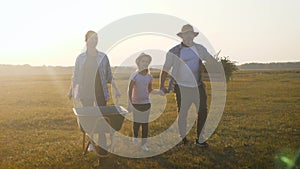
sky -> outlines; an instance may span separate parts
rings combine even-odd
[[[33,66],[73,66],[76,58],[83,50],[85,46],[84,35],[89,30],[99,31],[106,26],[122,18],[145,13],[158,13],[177,17],[191,24],[206,37],[213,49],[210,53],[214,54],[221,50],[220,56],[229,56],[229,59],[239,64],[254,62],[268,63],[273,62],[285,62],[300,61],[300,55],[298,51],[300,42],[300,0],[294,0],[184,0],[151,0],[147,1],[135,0],[112,0],[108,1],[72,0],[55,0],[47,1],[29,0],[23,1],[12,0],[0,2],[0,19],[1,23],[0,34],[0,64],[12,64],[16,65],[29,64]],[[102,51],[107,53],[113,66],[121,65],[140,51],[152,49],[158,51],[152,64],[158,64],[164,60],[164,52],[179,43],[180,39],[166,37],[155,35],[141,35],[129,37],[108,51]],[[100,45],[99,50],[102,50]]]

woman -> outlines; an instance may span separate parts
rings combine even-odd
[[[99,106],[106,106],[107,102],[109,99],[108,83],[112,83],[112,86],[115,90],[116,97],[122,96],[118,89],[116,84],[114,83],[110,65],[108,58],[106,54],[97,50],[96,48],[98,41],[98,37],[96,32],[92,31],[88,31],[85,36],[87,50],[79,55],[76,60],[73,74],[72,79],[72,85],[71,89],[69,93],[69,98],[73,97],[81,102],[82,106],[92,106],[96,105]],[[99,133],[99,139],[98,143],[103,145],[102,147],[106,147],[106,138],[104,133]],[[96,152],[102,154],[107,152],[100,148],[100,147],[96,147]],[[90,145],[89,150],[93,149],[92,145]],[[93,139],[92,135],[90,139]]]

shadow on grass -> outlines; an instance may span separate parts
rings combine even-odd
[[[192,143],[186,145],[180,145],[180,144],[176,146],[172,149],[158,156],[148,158],[138,159],[132,159],[118,156],[110,154],[110,155],[106,157],[101,159],[99,165],[94,167],[95,169],[110,168],[122,169],[133,168],[164,168],[168,169],[193,168],[197,169],[206,168],[236,168],[235,164],[236,156],[235,151],[232,147],[232,150],[224,149],[219,149],[213,146],[206,148],[202,148],[198,147]]]

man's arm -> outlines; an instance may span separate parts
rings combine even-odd
[[[162,69],[160,76],[160,90],[164,92],[165,93],[169,92],[168,91],[165,87],[164,84],[167,77],[168,73],[163,70]]]
[[[180,49],[178,48],[180,47],[176,46],[175,47],[171,49],[167,52],[166,57],[165,64],[164,62],[163,68],[160,75],[160,90],[164,92],[164,93],[168,93],[168,89],[165,88],[164,84],[167,78],[169,70],[173,67],[175,60],[174,62],[174,57],[176,58],[177,56],[173,53],[177,53],[175,52]]]
[[[111,85],[112,83],[112,86],[115,90],[115,97],[120,97],[122,95],[118,88],[117,84],[115,82],[113,78]]]
[[[207,62],[215,62],[216,60],[207,50],[204,46],[201,46],[200,51],[202,53],[199,53],[203,55],[203,60],[205,60]]]
[[[107,62],[106,67],[107,78],[107,82],[112,84],[113,89],[114,87],[115,93],[115,97],[119,97],[121,96],[121,92],[120,92],[116,83],[115,82],[113,77],[111,68],[109,60],[107,55],[105,55],[105,58]]]

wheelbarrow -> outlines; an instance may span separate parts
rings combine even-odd
[[[89,144],[93,145],[95,153],[99,156],[99,161],[101,157],[108,156],[107,150],[109,146],[112,153],[114,149],[114,132],[120,130],[124,120],[124,116],[129,112],[125,108],[121,106],[112,105],[110,106],[95,106],[87,107],[73,108],[73,111],[77,118],[78,125],[80,129],[83,133],[83,140],[82,144],[83,154],[86,154],[88,149]],[[98,140],[104,140],[99,137],[104,137],[106,143],[107,141],[105,134],[109,133],[110,139],[110,145],[105,148],[102,146],[100,146],[101,143],[95,141],[94,136],[98,136]],[[86,145],[86,136],[88,136],[88,142]]]

